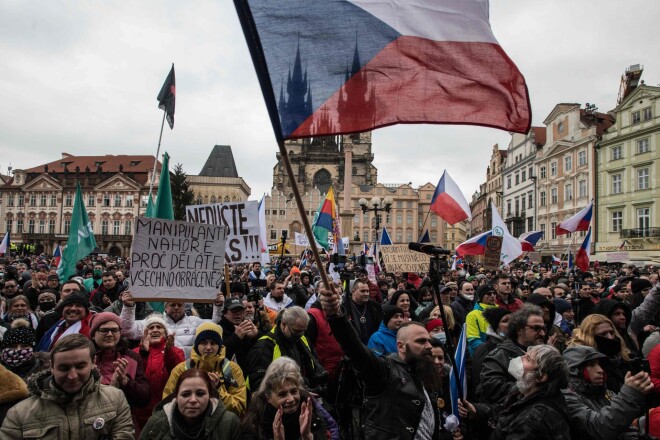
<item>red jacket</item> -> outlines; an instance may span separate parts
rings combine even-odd
[[[498,307],[506,309],[513,313],[519,310],[523,307],[524,303],[519,299],[515,298],[511,293],[508,298],[508,303],[504,303],[500,297],[498,293],[496,296],[496,303]]]
[[[307,312],[316,320],[317,334],[315,340],[314,347],[321,365],[328,371],[330,379],[334,380],[337,376],[341,360],[343,356],[343,352],[338,343],[332,335],[330,327],[322,310],[313,306]]]
[[[134,408],[134,414],[137,425],[136,430],[136,439],[139,435],[139,432],[145,425],[151,415],[154,408],[161,400],[162,394],[171,372],[178,364],[185,361],[184,351],[180,348],[173,346],[165,350],[165,342],[163,341],[159,344],[151,344],[148,352],[143,350],[141,345],[132,350],[141,356],[145,369],[145,376],[151,388],[151,400],[147,406],[143,408]]]

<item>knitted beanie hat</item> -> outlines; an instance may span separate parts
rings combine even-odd
[[[121,322],[119,316],[111,312],[101,312],[103,313],[98,313],[92,316],[90,323],[90,336],[93,336],[100,326],[108,322],[115,322],[121,329]]]
[[[387,327],[387,325],[394,315],[398,313],[402,315],[402,317],[404,313],[403,310],[399,307],[392,305],[389,305],[389,304],[382,307],[383,318],[383,322]]]
[[[162,314],[155,313],[150,315],[145,319],[145,328],[147,328],[153,324],[157,324],[161,325],[164,329],[167,329],[167,326]]]
[[[222,337],[223,333],[222,327],[212,322],[205,322],[197,327],[195,340],[194,345],[195,351],[199,354],[198,346],[202,341],[210,339],[217,343],[221,347],[223,343]]]
[[[28,345],[34,348],[36,344],[36,337],[35,330],[32,329],[28,321],[24,319],[16,319],[11,323],[11,328],[6,331],[2,339],[1,348],[5,348],[17,343]]]

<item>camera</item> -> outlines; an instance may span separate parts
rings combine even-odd
[[[632,375],[636,374],[643,371],[649,374],[651,374],[650,364],[648,360],[640,357],[638,358],[634,358],[630,360],[630,371]]]

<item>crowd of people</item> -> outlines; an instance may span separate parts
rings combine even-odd
[[[638,439],[660,437],[660,295],[659,266],[597,265],[588,273],[524,261],[492,271],[475,264],[454,270],[442,268],[438,274],[373,271],[355,264],[355,259],[333,269],[287,257],[269,264],[235,264],[212,304],[181,298],[178,302],[151,303],[135,300],[127,283],[130,262],[114,257],[87,257],[78,263],[76,275],[60,282],[53,257],[32,255],[0,259],[0,439],[9,439],[341,439],[599,439]],[[450,393],[453,357],[457,347],[466,347],[465,380]],[[328,286],[321,279],[319,269],[332,274]]]

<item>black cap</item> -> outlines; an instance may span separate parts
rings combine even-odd
[[[239,298],[233,297],[226,300],[225,305],[225,310],[229,310],[239,308],[245,308],[242,302]]]
[[[77,292],[73,293],[66,298],[62,300],[57,309],[61,312],[65,306],[75,304],[79,304],[83,306],[89,312],[90,303],[87,294]]]

